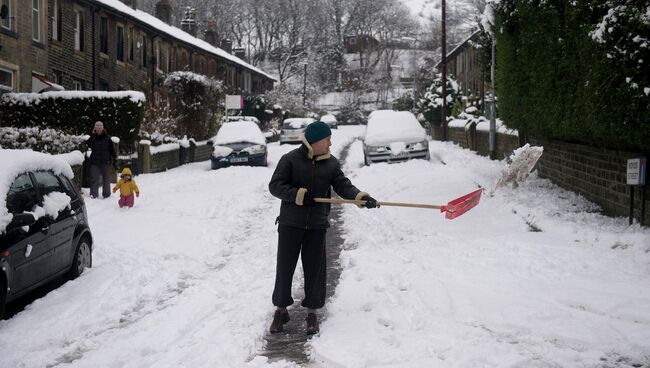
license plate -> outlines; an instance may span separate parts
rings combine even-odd
[[[235,157],[230,159],[230,162],[236,163],[241,162],[247,162],[248,160],[248,158],[246,157]]]

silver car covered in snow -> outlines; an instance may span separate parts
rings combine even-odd
[[[363,145],[364,155],[364,161],[366,165],[377,162],[398,162],[417,158],[429,160],[430,157],[426,132],[412,113],[404,111],[380,110],[372,112],[369,117]]]
[[[301,144],[301,138],[307,125],[308,125],[316,120],[312,118],[290,118],[283,121],[282,130],[280,137],[280,144],[288,143],[292,143]]]

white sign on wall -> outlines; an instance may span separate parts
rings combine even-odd
[[[627,164],[627,185],[638,185],[640,186],[645,185],[646,167],[646,158],[637,158],[635,159],[628,159]]]
[[[244,96],[242,95],[226,95],[225,105],[226,109],[235,109],[242,110],[244,106]]]

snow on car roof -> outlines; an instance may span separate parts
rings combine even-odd
[[[320,120],[324,122],[337,122],[337,120],[335,116],[331,114],[328,114],[321,117]]]
[[[383,145],[395,142],[404,142],[409,143],[422,141],[426,139],[426,131],[420,124],[412,113],[404,111],[380,110],[372,112],[369,118],[364,141],[366,145]]]
[[[13,150],[0,148],[0,233],[4,232],[7,225],[11,222],[13,215],[8,212],[6,200],[7,194],[11,185],[17,176],[27,171],[50,170],[57,174],[62,174],[69,178],[74,178],[73,170],[65,159],[47,154],[28,150]]]
[[[285,119],[283,125],[285,128],[289,126],[294,129],[299,129],[304,128],[309,124],[315,121],[313,118],[288,118],[290,119]]]
[[[245,120],[229,122],[223,124],[213,139],[213,143],[216,145],[222,145],[241,142],[249,142],[264,145],[266,144],[266,140],[258,126],[254,122]]]

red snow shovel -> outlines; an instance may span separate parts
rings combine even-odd
[[[376,202],[380,206],[391,206],[416,208],[437,209],[445,213],[445,218],[450,220],[460,216],[474,207],[479,203],[483,189],[479,189],[455,199],[444,205],[414,204],[416,203],[384,202]],[[349,200],[330,198],[314,198],[315,202],[325,203],[348,204],[365,205],[366,201],[362,200]]]

